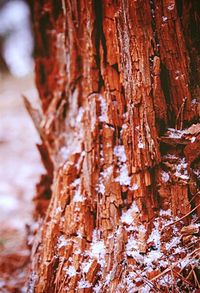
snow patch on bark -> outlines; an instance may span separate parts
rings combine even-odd
[[[120,185],[124,185],[126,186],[130,185],[131,181],[131,179],[128,174],[128,170],[126,164],[124,164],[120,166],[119,171],[120,173],[118,177],[114,179],[116,180],[115,181],[120,183]]]
[[[168,182],[170,177],[169,176],[168,172],[163,171],[162,174],[162,181],[164,182]]]
[[[126,186],[130,185],[131,181],[131,179],[128,173],[128,169],[126,163],[127,159],[124,146],[122,145],[118,145],[120,146],[115,146],[114,150],[114,154],[117,158],[118,159],[119,171],[119,176],[115,178],[115,181],[120,183],[120,185],[124,185]]]
[[[175,176],[179,178],[184,180],[188,180],[189,178],[188,172],[187,169],[188,164],[186,162],[185,158],[182,158],[179,163],[179,164],[176,165],[176,169]]]
[[[125,149],[123,145],[118,145],[120,146],[115,146],[114,149],[114,154],[118,159],[121,163],[122,161],[122,163],[127,161],[127,158],[125,153]]]
[[[178,139],[182,138],[183,134],[185,133],[184,130],[179,130],[172,128],[168,128],[169,136],[169,138],[173,138]]]
[[[134,219],[134,214],[139,213],[139,210],[135,202],[133,202],[131,208],[130,208],[125,212],[122,213],[121,219],[122,223],[127,223],[125,224],[131,225],[133,223]]]
[[[144,148],[144,144],[143,144],[141,136],[140,136],[138,140],[138,147],[139,149],[143,149]]]
[[[76,271],[75,267],[73,266],[68,266],[70,267],[66,267],[63,269],[69,277],[71,277],[75,276],[77,272]]]
[[[87,256],[88,254],[91,259],[96,259],[101,266],[103,268],[105,265],[105,259],[106,249],[105,244],[103,240],[98,240],[98,233],[99,231],[95,229],[93,232],[93,236],[89,251],[88,251],[85,253]]]
[[[65,237],[66,236],[62,235],[58,238],[58,242],[57,245],[58,249],[62,248],[62,247],[67,245],[68,243],[68,242]]]
[[[101,95],[99,95],[99,98],[101,110],[101,115],[99,117],[100,122],[106,122],[108,120],[107,113],[107,104],[105,98]]]
[[[85,280],[81,279],[78,283],[78,287],[79,289],[90,288],[92,287],[92,284]]]
[[[134,185],[129,188],[129,189],[134,191],[137,190],[138,190],[139,186],[138,184],[132,184]]]
[[[97,185],[96,190],[103,195],[105,194],[105,181],[109,179],[113,171],[113,166],[111,166],[109,167],[102,172],[100,173],[99,182]]]
[[[85,261],[81,264],[81,268],[82,272],[87,274],[93,262],[93,261],[94,260],[90,259]]]

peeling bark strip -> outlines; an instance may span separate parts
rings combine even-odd
[[[153,0],[149,1],[73,0],[49,1],[33,1],[33,12],[36,46],[36,80],[42,104],[43,113],[39,128],[42,132],[43,142],[50,154],[54,169],[52,195],[33,246],[32,261],[32,272],[29,284],[29,292],[164,292],[171,289],[183,292],[191,292],[199,287],[198,275],[199,231],[200,200],[198,192],[200,128],[198,123],[199,111],[199,46],[197,33],[199,26],[199,1]],[[40,197],[37,198],[37,208],[39,211]],[[44,149],[40,146],[41,153],[44,159]],[[42,186],[41,180],[38,192]]]

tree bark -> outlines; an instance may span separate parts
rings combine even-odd
[[[187,292],[199,288],[198,278],[199,272],[197,264],[199,252],[198,236],[199,228],[197,221],[200,214],[200,203],[198,187],[199,171],[200,127],[198,123],[199,115],[199,48],[200,23],[199,18],[199,1],[154,0],[150,1],[73,0],[49,1],[34,1],[32,5],[36,46],[36,82],[40,96],[43,113],[39,119],[34,119],[42,140],[42,145],[39,149],[47,170],[47,175],[43,176],[37,187],[36,206],[36,218],[41,220],[32,250],[32,270],[28,292],[167,292],[178,289]]]

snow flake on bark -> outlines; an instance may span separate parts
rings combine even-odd
[[[96,190],[103,195],[105,194],[105,181],[109,179],[113,171],[113,166],[111,166],[109,167],[102,172],[100,173],[99,182],[97,185]]]
[[[63,269],[69,277],[71,277],[75,276],[77,272],[76,271],[75,267],[73,266],[68,266],[70,267],[66,267]]]
[[[62,210],[60,206],[55,209],[55,213],[56,215],[60,213]]]
[[[86,199],[85,198],[80,192],[80,188],[77,190],[76,190],[73,200],[73,202],[82,202]]]
[[[171,216],[171,210],[169,209],[167,210],[160,210],[160,214],[159,212],[160,216]]]
[[[81,122],[83,117],[84,111],[84,110],[81,106],[78,111],[78,113],[76,118],[76,122],[79,123]]]
[[[165,22],[169,19],[165,16],[162,16],[162,21]]]
[[[189,178],[188,172],[187,169],[188,164],[186,162],[185,158],[182,158],[179,163],[179,164],[176,165],[176,169],[175,176],[179,178],[184,180],[188,180]]]
[[[174,3],[173,3],[166,8],[170,11],[172,11],[174,9],[175,5]]]
[[[99,263],[100,263],[102,267],[105,265],[105,251],[106,253],[105,246],[103,239],[102,241],[96,241],[91,244],[91,257],[96,258]]]
[[[131,208],[130,208],[125,212],[122,213],[121,219],[122,223],[127,223],[125,224],[131,225],[133,223],[134,219],[134,215],[140,212],[139,211],[139,210],[135,202],[133,202]]]
[[[139,149],[143,149],[144,148],[144,144],[143,144],[141,136],[140,136],[138,140],[138,147]]]
[[[169,241],[171,242],[166,243],[166,249],[169,250],[172,248],[177,247],[178,243],[179,245],[181,240],[179,236],[175,237],[174,237]]]
[[[35,285],[38,279],[38,277],[36,273],[34,272],[32,272],[30,276],[30,278],[27,290],[28,293],[34,293],[35,291]]]
[[[122,185],[126,186],[130,185],[131,181],[131,179],[128,174],[128,170],[126,164],[122,164],[119,169],[120,174],[119,175],[116,179],[115,177],[115,181],[120,183],[120,185]]]
[[[106,122],[108,120],[107,115],[107,104],[105,98],[101,95],[99,95],[99,98],[101,110],[101,115],[99,117],[99,121],[102,122]]]
[[[76,186],[80,185],[80,178],[78,178],[74,180],[71,184],[72,187],[78,187]]]
[[[101,293],[102,291],[102,285],[99,281],[99,283],[94,286],[96,287],[93,287],[93,292],[97,293]]]
[[[149,284],[144,285],[140,290],[140,293],[147,293],[151,292],[151,287],[153,287]]]
[[[93,262],[93,261],[94,260],[90,259],[85,261],[81,264],[81,268],[82,272],[87,274]]]
[[[58,249],[62,248],[62,247],[67,245],[68,243],[68,242],[65,237],[66,236],[62,235],[58,238],[58,242],[57,245]]]
[[[183,134],[184,134],[184,130],[179,130],[172,128],[168,128],[169,137],[172,138],[173,138],[177,139],[182,138]]]
[[[139,186],[138,184],[133,184],[133,186],[129,187],[130,190],[134,190],[132,191],[138,190]]]
[[[105,259],[106,249],[105,244],[103,240],[98,240],[98,233],[99,231],[95,229],[93,232],[93,236],[91,246],[90,244],[90,249],[87,251],[86,251],[85,255],[87,255],[92,259],[96,259],[101,266],[103,268],[105,265]]]
[[[120,146],[115,146],[114,149],[114,154],[118,159],[121,163],[122,161],[122,163],[127,161],[127,158],[125,153],[125,149],[123,145],[118,145]]]
[[[168,286],[168,285],[173,283],[173,281],[172,276],[171,276],[167,274],[167,275],[162,276],[159,281],[159,284],[164,286]]]
[[[86,199],[81,193],[81,185],[80,185],[81,183],[80,178],[78,178],[74,180],[71,184],[72,187],[75,187],[75,191],[73,199],[73,202],[82,202]]]
[[[81,279],[78,283],[78,287],[79,289],[90,288],[92,287],[92,284],[85,280]]]
[[[193,172],[197,177],[199,181],[200,179],[200,169],[198,168],[194,169],[193,168]]]
[[[147,243],[153,242],[156,249],[158,249],[160,252],[160,241],[161,243],[160,236],[161,238],[160,233],[158,221],[157,223],[155,220],[154,224],[154,228],[153,228],[151,233],[148,239]]]
[[[170,177],[169,176],[168,172],[163,171],[162,174],[162,181],[164,182],[168,182]]]
[[[120,183],[120,185],[124,185],[126,186],[130,185],[131,181],[131,179],[128,173],[128,169],[126,164],[127,158],[125,153],[125,149],[123,145],[118,145],[120,146],[115,146],[114,150],[114,154],[117,158],[118,159],[119,171],[119,175],[116,179],[115,177],[115,181]]]

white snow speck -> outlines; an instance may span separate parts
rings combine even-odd
[[[66,274],[70,276],[68,277],[72,277],[76,275],[76,270],[74,266],[68,266],[70,267],[66,267],[62,270],[66,271]]]
[[[171,210],[169,209],[167,210],[160,210],[160,216],[171,216]]]
[[[87,274],[92,264],[93,260],[92,259],[88,259],[90,260],[85,261],[81,264],[81,268],[82,272]]]
[[[131,181],[131,179],[128,174],[128,170],[126,164],[122,164],[124,165],[121,165],[119,169],[120,173],[118,177],[114,179],[116,180],[115,181],[120,183],[120,185],[126,185],[124,186],[130,185]]]
[[[58,242],[57,246],[60,250],[60,248],[67,245],[68,243],[64,236],[65,235],[61,235],[58,239]]]
[[[110,175],[111,175],[113,170],[113,166],[111,166],[109,167],[102,172],[100,173],[99,182],[97,185],[96,189],[99,193],[104,194],[105,194],[105,188],[104,181],[109,179]]]
[[[128,170],[125,162],[127,161],[127,156],[126,158],[125,150],[123,145],[118,145],[120,146],[115,146],[114,151],[114,155],[118,158],[119,164],[119,175],[116,179],[115,177],[115,181],[120,183],[120,185],[126,185],[124,186],[130,185],[131,179],[128,174]]]
[[[169,174],[167,172],[163,171],[162,174],[162,181],[164,182],[168,182],[169,180]]]
[[[187,167],[188,163],[187,165],[185,158],[183,158],[179,161],[181,162],[177,165],[176,164],[176,169],[175,176],[184,180],[188,180],[189,179],[188,170],[187,172]]]
[[[138,147],[139,149],[143,149],[144,147],[144,143],[143,145],[142,138],[140,136],[138,142]]]
[[[120,146],[115,146],[114,149],[114,154],[118,159],[119,161],[123,163],[124,162],[126,162],[127,158],[126,159],[125,149],[123,145],[118,145]]]
[[[106,265],[105,264],[105,258],[104,260],[105,254],[105,246],[104,241],[97,241],[91,244],[91,255],[94,259],[95,257],[101,265],[102,266]]]
[[[80,184],[80,178],[78,178],[74,180],[71,184],[71,186],[75,187]]]
[[[133,190],[138,190],[139,187],[138,184],[132,184],[134,185],[129,188],[129,189],[135,191]]]
[[[106,122],[107,120],[107,104],[105,98],[101,95],[99,95],[99,98],[101,110],[101,115],[99,116],[99,120],[102,122]]]
[[[166,243],[166,249],[169,250],[174,247],[175,247],[179,244],[181,240],[180,241],[180,237],[173,237],[169,243]]]
[[[183,130],[179,130],[172,128],[168,128],[169,136],[169,138],[173,138],[178,139],[182,138],[183,135],[185,131]]]
[[[167,21],[168,18],[166,16],[162,16],[162,20],[163,22]]]
[[[56,215],[60,213],[62,211],[61,207],[57,207],[55,211],[55,213]]]
[[[125,212],[122,213],[121,220],[122,222],[127,224],[130,225],[133,223],[133,217],[135,213],[139,213],[139,210],[135,202],[133,202],[131,207]]]
[[[123,130],[128,128],[127,124],[123,124],[122,127]]]
[[[97,238],[98,232],[99,231],[95,229],[93,232],[93,237],[92,242],[90,248],[90,249],[86,254],[90,256],[90,258],[97,259],[98,263],[103,267],[105,266],[105,260],[106,248],[103,240],[98,240]]]
[[[171,11],[172,10],[173,10],[175,5],[173,4],[170,5],[166,8]]]
[[[76,118],[76,122],[79,123],[82,121],[83,114],[84,112],[84,110],[81,106],[78,111],[78,113]]]
[[[151,292],[151,284],[147,284],[145,285],[140,289],[140,293],[147,293]]]
[[[78,191],[77,189],[73,198],[73,202],[82,202],[86,199],[85,198],[84,196],[80,194],[80,189],[78,189]]]
[[[102,291],[102,286],[99,282],[99,284],[96,284],[94,288],[93,286],[93,292],[97,293],[101,293]]]
[[[81,279],[78,283],[78,287],[79,289],[88,288],[92,287],[92,284],[85,280]]]
[[[154,222],[154,228],[153,228],[151,233],[148,239],[147,244],[148,242],[152,242],[154,243],[156,248],[159,250],[160,250],[160,243],[161,245],[160,241],[161,243],[160,236],[161,238],[160,234],[159,227],[157,222]]]

